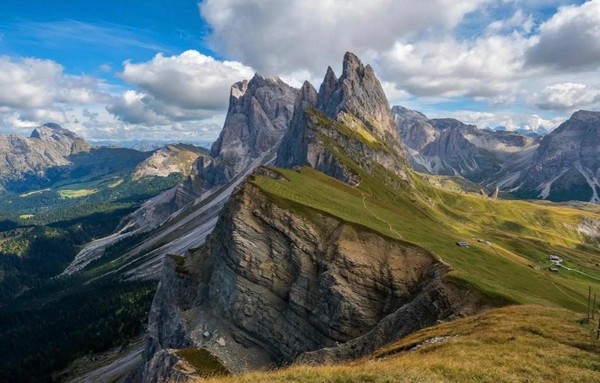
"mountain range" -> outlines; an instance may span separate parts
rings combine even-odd
[[[518,132],[483,130],[471,125],[466,125],[455,119],[430,119],[418,112],[395,106],[392,110],[400,134],[409,154],[410,162],[416,170],[433,174],[459,175],[490,189],[498,188],[519,198],[544,199],[555,201],[566,201],[575,200],[598,203],[600,159],[597,155],[600,151],[600,139],[599,130],[600,112],[579,111],[553,131],[543,136],[524,135]]]
[[[599,208],[592,204],[557,204],[486,197],[481,188],[496,190],[490,195],[562,201],[574,199],[597,202],[599,112],[579,111],[554,131],[544,136],[483,129],[452,119],[429,119],[424,114],[398,106],[391,108],[374,70],[349,51],[344,56],[339,78],[329,66],[318,90],[307,81],[297,90],[278,78],[258,76],[232,85],[228,112],[221,134],[210,151],[179,145],[140,155],[119,178],[76,159],[96,157],[99,152],[74,135],[53,125],[37,128],[29,139],[21,139],[32,153],[20,172],[6,175],[7,190],[14,197],[19,189],[9,180],[23,180],[23,173],[39,181],[34,192],[47,185],[58,189],[73,175],[99,176],[77,179],[78,184],[121,180],[130,186],[145,179],[157,179],[176,172],[180,179],[123,217],[113,233],[83,244],[62,271],[58,284],[76,280],[83,286],[136,286],[131,292],[148,295],[148,285],[160,280],[147,316],[145,340],[100,364],[88,358],[88,372],[66,370],[60,376],[95,381],[160,382],[193,381],[215,375],[270,369],[291,365],[335,364],[334,368],[366,369],[363,358],[345,366],[346,361],[358,358],[403,355],[420,346],[427,352],[435,351],[435,342],[452,344],[465,331],[461,323],[500,317],[504,327],[512,323],[509,316],[539,318],[534,327],[519,327],[521,340],[545,333],[544,339],[554,339],[543,318],[574,318],[584,311],[588,287],[598,292]],[[46,163],[39,158],[39,139],[57,151]],[[557,273],[550,272],[549,254],[560,254],[564,268]],[[327,374],[317,370],[295,380],[305,382]],[[494,344],[509,347],[514,338],[496,336]],[[569,336],[587,331],[570,322]],[[597,378],[597,371],[578,365],[583,374]],[[511,304],[537,306],[520,309],[496,309]],[[485,368],[476,371],[483,380],[493,378]],[[259,381],[278,380],[269,373]],[[537,369],[529,377],[543,376]],[[587,340],[577,343],[591,349]],[[411,335],[421,340],[410,344]],[[376,379],[367,373],[362,379]]]
[[[243,168],[220,188],[195,198],[154,230],[162,240],[156,258],[165,253],[161,281],[150,310],[144,365],[130,377],[146,382],[192,380],[215,371],[241,372],[296,363],[335,363],[370,354],[386,344],[421,328],[509,303],[547,302],[580,311],[579,300],[560,297],[559,288],[573,288],[572,275],[553,277],[553,286],[543,281],[549,272],[542,266],[547,253],[559,252],[586,274],[598,272],[589,260],[598,244],[596,212],[571,208],[554,208],[527,202],[491,200],[476,193],[472,195],[433,187],[427,179],[414,173],[409,164],[428,172],[464,176],[493,186],[493,176],[504,177],[519,169],[527,170],[545,140],[509,132],[489,132],[449,119],[429,119],[417,112],[399,108],[391,109],[373,70],[351,53],[345,54],[340,78],[329,67],[318,92],[308,81],[296,93],[288,128],[281,137],[273,167]],[[475,238],[466,263],[464,250],[455,244],[466,238]]]

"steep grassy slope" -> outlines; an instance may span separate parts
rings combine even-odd
[[[542,205],[521,201],[490,200],[474,195],[467,195],[439,189],[425,183],[417,175],[413,175],[414,188],[395,189],[363,173],[359,187],[352,187],[307,168],[299,171],[276,169],[283,177],[279,180],[259,175],[252,181],[281,204],[309,216],[314,209],[378,232],[392,238],[419,245],[450,265],[453,270],[449,276],[459,283],[465,283],[499,303],[535,303],[563,307],[578,311],[584,310],[588,285],[596,291],[600,291],[600,259],[597,248],[576,231],[580,221],[585,218],[593,219],[594,214],[568,207]],[[560,254],[565,260],[565,265],[574,271],[564,270],[557,274],[549,273],[548,254]],[[457,247],[456,241],[467,240],[472,244],[469,248]]]
[[[581,323],[582,315],[567,310],[547,308],[536,306],[511,306],[490,311],[481,315],[462,319],[419,331],[378,351],[369,357],[344,364],[318,367],[296,366],[278,371],[254,373],[233,377],[210,379],[211,383],[307,382],[332,383],[368,382],[372,383],[401,382],[585,382],[600,381],[599,343],[594,340],[589,327]]]
[[[356,132],[360,124],[333,122],[324,116],[317,115],[316,127],[309,127],[322,143],[359,182],[354,187],[309,168],[304,168],[300,171],[275,169],[282,177],[255,176],[253,182],[278,203],[309,216],[316,210],[373,230],[394,239],[416,244],[451,266],[452,270],[448,277],[460,284],[466,284],[498,304],[515,303],[532,303],[563,307],[577,311],[585,311],[588,286],[600,292],[600,259],[598,238],[587,238],[582,233],[581,226],[585,221],[598,222],[600,218],[597,211],[572,207],[528,202],[489,199],[479,194],[437,187],[416,173],[407,170],[408,177],[399,177],[378,163],[361,155],[359,148],[361,143],[386,149],[388,144],[373,138],[366,139]],[[558,273],[550,273],[549,254],[557,254],[564,259],[564,268]],[[360,144],[342,146],[343,139],[332,139],[341,135]],[[472,245],[467,248],[456,246],[457,241],[468,241]]]

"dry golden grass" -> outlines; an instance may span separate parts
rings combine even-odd
[[[333,383],[368,382],[373,383],[398,382],[600,382],[600,343],[596,341],[591,327],[582,323],[583,315],[566,310],[534,306],[511,306],[490,311],[480,315],[450,322],[417,332],[380,350],[370,357],[339,365],[321,366],[295,366],[271,372],[258,372],[225,378],[214,378],[207,381],[214,383],[304,382]],[[424,346],[412,351],[412,347],[435,337],[451,337],[443,342]]]

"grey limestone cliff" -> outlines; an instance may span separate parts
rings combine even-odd
[[[214,162],[199,164],[198,170],[200,177],[204,179],[207,187],[225,183],[245,168],[254,160],[275,148],[283,136],[288,127],[292,117],[294,101],[298,92],[276,77],[268,78],[257,74],[249,81],[238,82],[232,86],[228,113],[225,122],[224,127],[219,137],[212,147],[211,152]]]
[[[377,166],[381,166],[407,180],[405,169],[405,155],[401,146],[386,97],[379,82],[370,66],[364,66],[354,54],[348,52],[344,57],[343,72],[340,78],[336,77],[332,69],[328,68],[318,93],[311,84],[305,82],[295,102],[294,113],[289,129],[283,138],[277,156],[276,165],[281,167],[308,166],[350,184],[356,184],[361,181],[357,169],[352,169],[340,159],[340,151],[360,166],[360,170],[373,174]]]
[[[177,186],[145,204],[131,216],[127,223],[136,227],[155,228],[178,211],[191,204],[199,203],[205,197],[225,185],[238,175],[255,167],[273,160],[276,148],[288,127],[293,112],[294,102],[298,91],[276,77],[265,77],[257,74],[249,81],[245,80],[232,85],[229,100],[229,108],[222,131],[218,139],[213,145],[209,154],[199,156],[186,179]]]

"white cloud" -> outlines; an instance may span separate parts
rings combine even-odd
[[[3,55],[0,59],[0,106],[12,108],[44,108],[56,103],[92,103],[100,101],[107,96],[98,91],[98,80],[85,76],[69,76],[64,74],[62,66],[53,61],[30,58],[19,60],[14,60]]]
[[[158,101],[187,109],[221,110],[227,107],[230,86],[235,82],[251,78],[254,73],[252,69],[238,62],[228,61],[219,61],[193,50],[189,50],[178,55],[165,57],[161,54],[156,55],[151,61],[137,64],[126,61],[121,77],[129,83],[137,86]]]
[[[542,109],[547,109],[551,110],[556,109],[563,110],[584,109],[600,101],[600,91],[584,84],[576,83],[560,83],[544,87],[542,91],[533,95],[531,101],[534,105]]]
[[[111,104],[106,107],[108,111],[122,121],[131,124],[138,124],[161,125],[167,124],[170,121],[165,117],[160,115],[154,111],[144,102],[145,94],[132,90],[126,90],[120,97],[116,97]]]
[[[69,109],[88,106],[109,101],[111,97],[102,90],[104,84],[99,80],[93,77],[68,75],[64,73],[64,68],[55,61],[32,58],[15,59],[5,56],[0,56],[0,131],[26,134],[30,133],[31,127],[47,122],[54,122],[67,125],[70,121],[67,113]]]
[[[283,74],[305,69],[315,73],[322,73],[327,65],[338,62],[346,51],[352,51],[367,60],[373,54],[388,50],[400,39],[441,30],[448,31],[455,27],[465,15],[477,9],[485,0],[425,0],[416,2],[411,0],[325,0],[292,0],[283,2],[278,0],[206,0],[200,4],[201,14],[211,26],[211,41],[216,50],[268,73]]]
[[[486,31],[488,34],[509,33],[515,31],[521,31],[525,33],[530,33],[534,25],[533,15],[527,15],[520,9],[518,9],[511,18],[507,19],[497,20],[491,23],[487,26]]]
[[[535,131],[539,131],[542,127],[547,130],[552,130],[565,121],[566,117],[544,118],[536,114],[519,113],[510,111],[494,112],[481,112],[477,111],[461,110],[462,111],[446,112],[438,116],[433,115],[433,117],[451,117],[459,120],[467,124],[475,125],[481,128],[503,126],[508,130],[526,129]]]
[[[113,99],[107,107],[108,111],[125,123],[150,125],[168,125],[176,122],[204,120],[227,109],[230,88],[233,83],[253,77],[254,70],[237,62],[227,61],[220,61],[190,49],[178,55],[166,57],[160,53],[148,62],[138,63],[125,62],[123,71],[120,76],[131,85],[135,86],[138,90],[128,90]]]
[[[562,7],[547,21],[541,25],[537,44],[531,48],[527,54],[528,63],[533,66],[545,66],[561,70],[568,70],[600,67],[600,0],[591,0],[579,6],[575,5]]]
[[[514,90],[518,80],[526,74],[522,72],[522,55],[529,43],[528,39],[518,34],[485,36],[475,39],[460,42],[450,37],[440,40],[421,41],[417,44],[397,43],[387,52],[382,55],[379,66],[384,78],[395,83],[398,88],[405,89],[416,96],[457,97],[461,96],[492,98]]]

